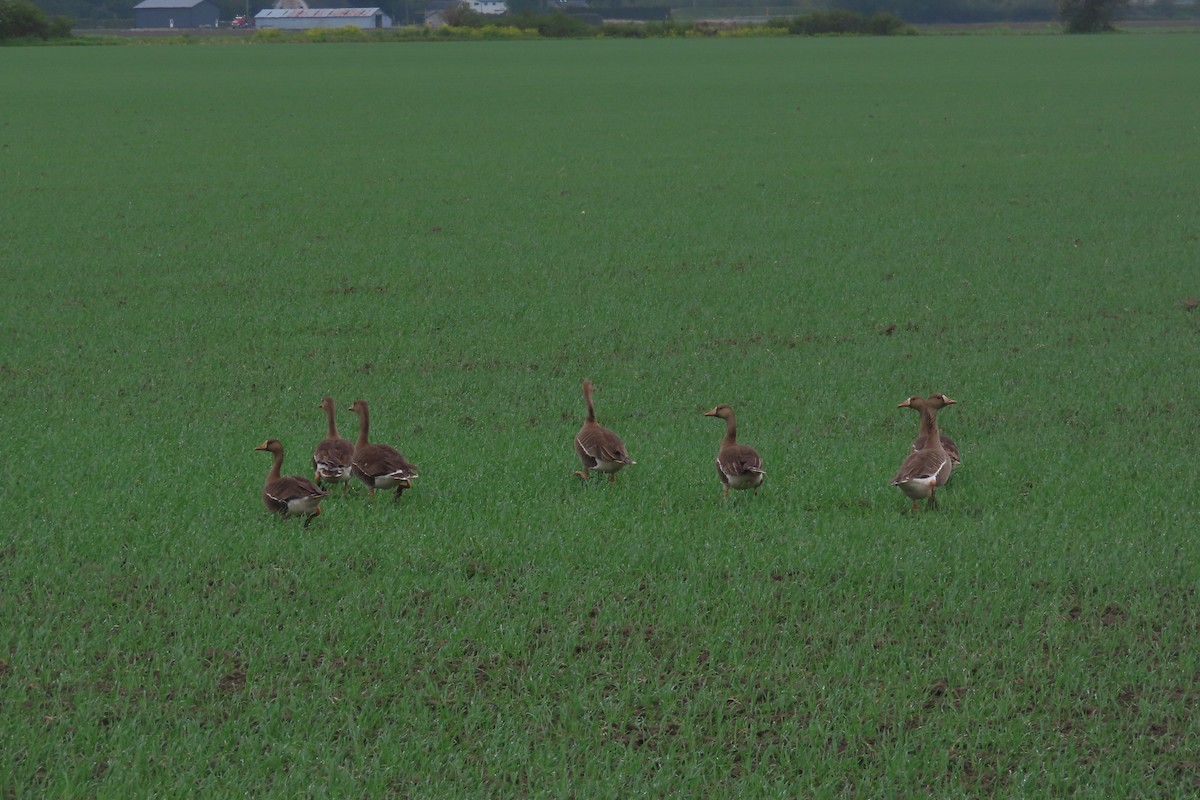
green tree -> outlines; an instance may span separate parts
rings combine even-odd
[[[1115,30],[1113,22],[1128,5],[1128,0],[1058,0],[1059,15],[1068,33],[1088,33],[1103,32]]]
[[[544,8],[545,4],[542,0],[508,0],[508,8],[510,13],[534,13],[540,11]]]
[[[465,2],[461,2],[447,8],[444,13],[446,24],[457,27],[481,27],[485,21],[483,15],[475,11]]]
[[[61,17],[48,18],[43,11],[27,0],[0,0],[0,41],[25,38],[36,38],[47,39],[53,37],[65,38],[70,36],[72,23],[68,19]]]
[[[36,37],[45,38],[48,31],[48,23],[43,12],[27,0],[0,0],[0,41],[13,38]]]

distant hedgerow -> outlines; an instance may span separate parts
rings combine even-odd
[[[366,41],[367,37],[363,29],[352,25],[348,25],[331,28],[313,28],[305,31],[305,38],[312,42],[343,42]]]
[[[434,30],[433,34],[438,38],[459,40],[463,39],[474,40],[497,40],[510,39],[537,38],[537,31],[527,31],[512,25],[488,25],[480,27],[460,27],[445,25]]]
[[[603,37],[618,38],[647,38],[649,35],[646,29],[646,25],[633,22],[606,22],[601,26],[600,33]]]
[[[914,31],[900,18],[890,13],[880,12],[868,17],[862,13],[843,9],[828,9],[815,11],[802,15],[770,21],[769,25],[784,27],[793,35],[863,35],[882,36],[909,34]]]
[[[501,28],[518,29],[524,32],[535,32],[541,36],[555,38],[588,37],[595,35],[598,30],[578,15],[559,12],[539,13],[524,11],[496,17],[473,11],[464,3],[447,10],[446,14],[447,24],[437,31],[444,38],[456,38],[463,35],[467,29],[490,31]],[[494,38],[498,37],[467,34],[464,38]],[[497,38],[522,38],[507,34]],[[450,33],[441,32],[447,27],[451,29]]]
[[[591,37],[596,35],[598,29],[577,15],[558,12],[542,13],[522,12],[514,14],[504,16],[505,23],[526,30],[536,30],[540,36],[551,38],[568,38]]]
[[[360,29],[353,26],[292,31],[265,29],[257,31],[254,38],[260,42],[323,42],[386,41],[420,39],[453,40],[486,40],[540,38],[663,38],[700,36],[745,37],[791,35],[905,35],[914,33],[914,29],[896,15],[883,12],[868,16],[858,12],[838,9],[818,11],[791,18],[774,18],[761,25],[728,20],[679,20],[667,19],[647,21],[599,22],[599,17],[557,12],[541,13],[521,12],[495,17],[471,12],[464,4],[453,17],[464,24],[447,24],[439,27],[411,26],[385,31]]]
[[[600,29],[600,35],[604,37],[619,38],[665,38],[690,35],[696,30],[693,24],[687,21],[675,21],[670,19],[661,21],[639,22],[605,22]]]

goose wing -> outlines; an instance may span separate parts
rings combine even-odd
[[[954,465],[961,464],[959,449],[955,442],[948,436],[942,434],[939,438],[944,449]],[[916,452],[925,449],[926,440],[926,436],[920,436],[913,442],[911,452]]]
[[[353,458],[353,446],[347,439],[340,438],[328,438],[320,442],[315,449],[313,457],[313,471],[325,477],[343,476],[348,474]]]
[[[601,426],[593,424],[584,426],[577,436],[575,442],[581,458],[586,455],[593,462],[601,461],[631,465],[636,463],[629,455],[622,440],[610,430]]]
[[[285,476],[272,481],[264,487],[264,495],[277,503],[288,504],[299,500],[314,499],[325,497],[330,493],[317,485],[307,478],[299,476]]]
[[[381,444],[371,444],[354,451],[352,462],[353,466],[369,477],[375,478],[388,476],[403,479],[410,479],[418,477],[418,468],[407,460],[401,452],[390,446]]]
[[[717,465],[720,472],[728,478],[733,479],[751,473],[758,473],[765,474],[761,457],[753,447],[739,444],[724,448],[717,455]]]
[[[904,461],[890,484],[896,486],[916,480],[924,481],[935,479],[950,462],[950,458],[946,453],[933,450],[923,449],[909,455]]]

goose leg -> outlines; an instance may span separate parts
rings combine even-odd
[[[586,480],[590,477],[588,469],[584,468],[585,469],[574,471],[573,475],[578,477],[584,480]]]

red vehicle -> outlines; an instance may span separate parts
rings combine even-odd
[[[254,20],[247,16],[243,15],[239,15],[234,17],[231,24],[233,28],[250,28],[254,27]]]

